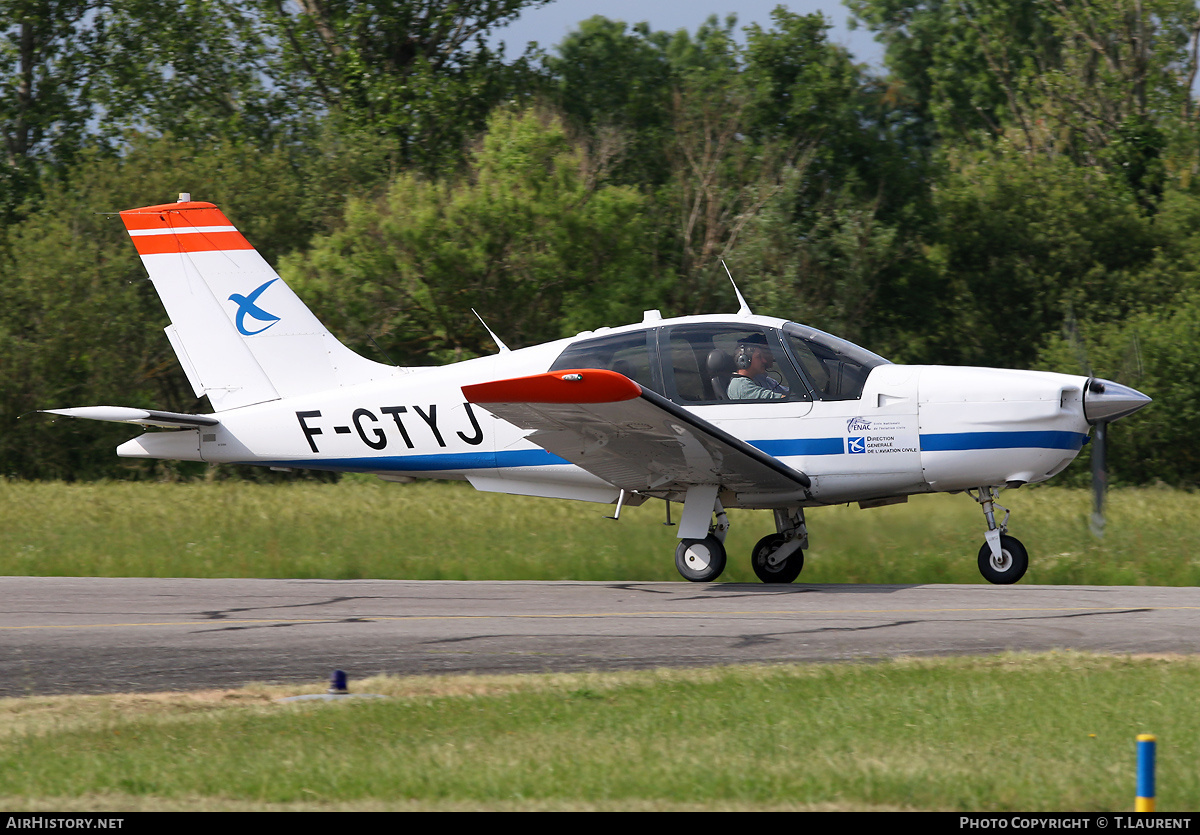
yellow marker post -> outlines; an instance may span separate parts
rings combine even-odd
[[[1135,812],[1148,813],[1155,812],[1156,791],[1155,782],[1156,736],[1148,734],[1139,734],[1137,738],[1137,795],[1135,799]]]

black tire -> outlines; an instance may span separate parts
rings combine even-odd
[[[753,548],[751,556],[752,567],[757,577],[764,583],[790,583],[795,581],[803,569],[804,561],[803,551],[798,549],[779,565],[771,566],[767,559],[786,541],[782,534],[777,533],[762,538]]]
[[[1016,583],[1024,576],[1028,567],[1028,553],[1020,541],[1007,535],[1001,535],[1000,541],[1001,549],[1001,559],[998,563],[993,559],[990,547],[986,541],[979,552],[978,565],[981,574],[990,583],[1004,585]]]
[[[678,571],[686,579],[692,582],[710,582],[718,578],[726,566],[726,551],[721,541],[711,535],[703,539],[682,539],[677,546],[675,554],[675,563]]]

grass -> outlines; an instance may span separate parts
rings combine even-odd
[[[1121,811],[1133,807],[1135,734],[1159,735],[1159,810],[1200,809],[1200,717],[1192,707],[1200,679],[1200,658],[1120,658],[1054,653],[970,659],[902,659],[870,664],[785,666],[538,676],[377,679],[357,683],[356,690],[386,693],[390,699],[278,704],[281,687],[200,693],[25,698],[0,700],[0,804],[11,810],[412,809],[887,809]],[[461,483],[394,485],[357,477],[332,484],[67,484],[0,482],[0,575],[476,579],[678,580],[672,563],[673,531],[662,528],[662,504],[627,510],[619,524],[603,519],[609,507],[475,493]],[[1033,552],[1027,583],[1198,585],[1197,526],[1200,496],[1161,488],[1112,491],[1107,538],[1100,544],[1086,532],[1090,498],[1085,491],[1050,488],[1005,493],[1016,533]],[[803,579],[810,582],[890,583],[981,582],[974,563],[982,538],[982,515],[967,497],[932,496],[881,509],[819,508],[809,513],[812,542]],[[769,513],[734,512],[727,581],[753,581],[745,556],[755,540],[773,529]]]
[[[626,509],[620,522],[605,520],[612,506],[477,493],[465,484],[429,482],[399,485],[353,475],[339,484],[300,483],[269,485],[232,482],[156,484],[123,482],[79,484],[0,482],[0,575],[98,576],[590,580],[678,581],[673,563],[674,529],[664,528],[662,502]],[[1031,566],[1024,583],[1200,585],[1200,495],[1167,489],[1143,488],[1111,491],[1106,539],[1099,543],[1088,532],[1089,492],[1059,488],[1024,489],[1001,496],[1014,511],[1011,530],[1031,551]],[[869,510],[843,506],[813,509],[808,513],[811,540],[802,581],[865,583],[980,583],[975,559],[983,539],[983,517],[975,503],[965,496],[915,496],[908,504]],[[722,581],[754,582],[747,553],[758,538],[774,530],[770,513],[763,511],[734,511],[727,547],[731,558]]]
[[[1200,808],[1200,717],[1192,707],[1200,676],[1197,658],[1132,658],[1053,653],[972,659],[900,659],[871,664],[807,665],[530,676],[375,679],[360,682],[356,690],[387,694],[390,699],[276,703],[284,688],[185,694],[27,698],[0,701],[0,804],[11,810],[63,809],[440,808],[515,809],[884,809],[1121,811],[1133,808],[1136,733],[1155,732],[1159,738],[1158,807],[1161,811]]]

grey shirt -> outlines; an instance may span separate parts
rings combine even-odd
[[[777,382],[766,374],[755,377],[749,377],[742,375],[734,375],[731,379],[727,392],[730,400],[781,399],[788,394],[788,389]]]

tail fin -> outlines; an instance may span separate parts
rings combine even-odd
[[[181,202],[129,210],[119,213],[173,324],[165,331],[198,397],[207,394],[216,411],[393,376],[400,369],[367,360],[348,349],[330,334],[279,276],[213,204],[193,201],[181,194]]]

